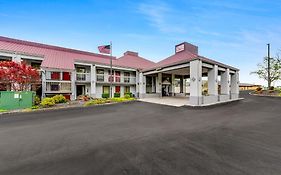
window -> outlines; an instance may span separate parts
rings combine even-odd
[[[110,87],[108,86],[103,86],[103,93],[105,94],[109,94],[110,92]]]
[[[114,80],[113,76],[111,76],[111,71],[109,69],[108,72],[108,76],[109,74],[108,78],[108,82],[112,82],[110,81],[114,82]],[[114,73],[112,70],[112,74]]]
[[[115,71],[115,82],[120,82],[120,71]]]
[[[125,93],[130,93],[130,86],[125,86]]]
[[[104,70],[102,69],[97,69],[97,81],[103,82],[104,80]]]
[[[76,70],[77,73],[86,73],[86,69],[82,67],[77,67]]]
[[[60,91],[71,91],[71,83],[61,83],[61,86]]]
[[[130,73],[128,72],[124,72],[124,81],[125,83],[129,83],[130,81]]]
[[[54,80],[60,80],[60,72],[51,72],[51,79]]]
[[[59,84],[57,83],[52,83],[50,86],[51,91],[59,91]]]
[[[63,72],[63,80],[65,80],[69,81],[71,79],[70,72]]]
[[[129,78],[130,74],[129,72],[128,72],[124,72],[124,76],[128,76]]]
[[[41,63],[35,62],[31,62],[31,67],[35,69],[40,69]]]
[[[115,93],[120,93],[120,86],[115,86]]]
[[[104,70],[102,69],[97,69],[97,74],[102,74],[103,75],[104,74]]]

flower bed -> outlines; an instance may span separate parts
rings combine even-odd
[[[129,97],[117,97],[115,98],[106,98],[94,99],[89,101],[84,104],[84,106],[89,106],[102,104],[113,103],[125,102],[135,100],[135,98]]]
[[[270,96],[277,97],[281,97],[281,90],[279,89],[275,89],[274,87],[270,87],[269,90],[262,90],[262,88],[258,88],[254,91],[250,93],[253,95],[262,96]]]

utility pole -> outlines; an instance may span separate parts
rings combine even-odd
[[[271,84],[270,75],[270,58],[271,60],[270,55],[270,43],[268,43],[267,45],[267,49],[268,51],[267,52],[268,56],[267,54],[268,62],[268,89],[269,89]]]
[[[113,97],[112,94],[113,91],[112,88],[113,77],[115,77],[111,74],[113,73],[112,66],[112,43],[110,40],[110,93],[109,97],[112,98]]]

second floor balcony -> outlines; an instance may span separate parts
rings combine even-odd
[[[67,83],[51,82],[47,82],[46,85],[46,92],[49,93],[71,93],[71,83]]]
[[[76,73],[76,81],[86,82],[90,82],[91,80],[91,78],[90,73]]]
[[[128,84],[135,84],[136,82],[136,77],[130,76],[114,76],[99,74],[97,74],[97,83],[110,83],[112,80],[112,83],[119,84],[117,83]]]

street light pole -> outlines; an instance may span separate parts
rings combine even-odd
[[[267,59],[268,63],[268,89],[269,89],[271,84],[270,75],[270,45],[268,42],[267,47],[268,52],[267,50],[268,57],[267,55],[268,61]]]

